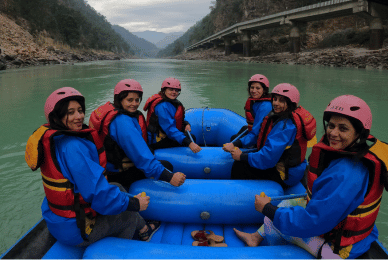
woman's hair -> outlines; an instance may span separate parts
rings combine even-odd
[[[75,96],[71,96],[71,97],[66,98],[59,101],[55,106],[53,110],[49,115],[49,120],[50,126],[52,129],[59,130],[69,130],[67,126],[63,124],[62,119],[66,116],[68,112],[68,108],[70,101],[76,101],[81,105],[82,109],[82,110],[85,114],[85,106],[84,99],[80,97]]]
[[[118,94],[114,95],[114,101],[113,105],[117,108],[119,109],[123,109],[122,104],[121,105],[122,100],[126,98],[130,92],[136,93],[139,94],[140,102],[141,102],[143,94],[143,93],[138,91],[134,91],[126,90],[128,91],[123,91]]]
[[[264,91],[262,96],[260,97],[265,97],[269,95],[269,88],[266,87],[264,83],[260,82],[256,82],[258,83],[261,85]],[[252,83],[256,83],[254,82],[250,82],[250,84],[248,84],[248,88],[247,89],[249,98],[251,96],[250,92],[250,88],[252,84]]]

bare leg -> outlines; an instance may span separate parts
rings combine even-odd
[[[235,228],[233,228],[238,238],[244,242],[250,247],[254,247],[259,246],[259,245],[264,239],[258,232],[250,233],[243,232],[238,230]]]

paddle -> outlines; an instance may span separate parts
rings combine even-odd
[[[270,196],[270,201],[286,200],[290,199],[306,197],[308,195],[305,193],[301,194],[298,194],[288,195],[273,197],[271,198]],[[261,192],[260,197],[264,197],[265,195],[265,193],[263,192]]]
[[[233,140],[230,142],[232,143],[236,141],[249,130],[247,129],[244,131]]]
[[[193,143],[195,143],[189,131],[187,131],[189,137]]]

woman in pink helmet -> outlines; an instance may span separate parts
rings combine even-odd
[[[246,118],[248,125],[241,128],[241,129],[237,134],[232,136],[230,140],[234,140],[238,136],[243,133],[242,138],[236,140],[232,143],[228,143],[224,145],[223,149],[226,151],[234,149],[235,146],[240,148],[245,147],[249,147],[255,145],[260,128],[262,122],[264,118],[272,110],[271,97],[269,94],[269,82],[267,78],[263,75],[259,74],[255,74],[249,79],[248,84],[248,88],[247,90],[249,95],[244,107]]]
[[[270,203],[270,199],[266,196],[262,197],[256,195],[255,202],[255,208],[266,216],[268,224],[273,226],[283,238],[289,241],[296,241],[289,236],[295,236],[305,238],[319,236],[323,237],[315,246],[314,253],[319,257],[329,253],[328,258],[369,258],[368,251],[378,239],[378,231],[375,223],[378,213],[385,184],[387,188],[386,176],[388,146],[370,135],[372,116],[369,106],[360,98],[350,95],[343,95],[332,100],[326,108],[323,116],[325,133],[320,142],[314,146],[310,156],[307,177],[307,204],[305,208],[301,207],[278,208]],[[241,233],[244,241],[256,241],[254,245],[258,245],[263,239],[263,234],[256,233],[248,235]]]
[[[92,112],[89,122],[90,126],[98,131],[101,140],[103,140],[107,155],[107,168],[110,173],[107,177],[110,182],[118,182],[128,189],[133,182],[142,179],[149,178],[168,182],[174,186],[179,186],[183,184],[185,180],[185,176],[182,172],[172,173],[173,167],[168,161],[157,161],[147,145],[147,131],[145,118],[138,108],[142,99],[143,89],[138,81],[131,79],[124,79],[117,83],[114,90],[114,103],[108,102]]]
[[[316,127],[315,120],[310,113],[298,105],[299,101],[299,92],[295,86],[287,83],[283,83],[276,86],[272,92],[272,111],[263,119],[257,139],[257,145],[258,151],[251,153],[243,153],[239,148],[235,147],[227,149],[235,160],[232,168],[231,179],[265,179],[272,180],[279,183],[284,188],[294,185],[301,181],[307,164],[305,157],[307,146],[307,141],[315,136]]]
[[[144,107],[144,111],[147,111],[147,127],[150,147],[155,150],[156,149],[183,146],[187,146],[195,153],[199,152],[201,149],[195,142],[195,136],[192,135],[193,140],[192,141],[188,133],[192,130],[189,122],[185,121],[185,109],[181,102],[177,99],[181,91],[181,84],[179,80],[174,78],[169,77],[164,80],[161,87],[161,91],[159,93],[152,96],[148,99]]]
[[[138,212],[147,209],[150,200],[149,196],[129,195],[122,186],[109,184],[105,176],[106,157],[103,145],[96,131],[87,127],[84,123],[85,113],[85,100],[80,92],[70,87],[64,87],[55,91],[47,98],[44,110],[47,122],[35,131],[28,141],[26,148],[26,161],[33,171],[40,168],[44,186],[45,196],[41,207],[43,217],[51,234],[63,244],[75,246],[87,246],[96,241],[109,236],[131,239],[136,232],[141,240],[148,241],[161,224],[155,222],[151,224],[145,221]]]

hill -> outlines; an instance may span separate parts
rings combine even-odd
[[[0,68],[27,66],[45,64],[54,64],[66,62],[74,62],[107,59],[113,59],[130,58],[133,53],[129,44],[117,33],[112,29],[112,25],[100,14],[83,0],[0,0],[0,47],[1,51],[0,62]]]
[[[129,32],[129,31],[122,27],[117,25],[113,25],[112,27],[129,45],[133,51],[136,57],[137,56],[143,58],[147,58],[156,57],[157,52],[159,51],[158,47],[154,44]]]
[[[172,57],[181,53],[188,46],[211,35],[237,23],[263,17],[277,13],[298,8],[302,6],[323,2],[320,0],[278,0],[274,1],[262,0],[217,0],[211,8],[211,12],[187,31],[184,35],[158,53],[159,57]],[[308,23],[302,28],[301,37],[302,50],[351,45],[363,47],[367,46],[369,39],[368,27],[369,23],[366,19],[356,16],[350,16],[334,19],[330,19]],[[266,55],[284,52],[289,50],[289,27],[281,27],[275,29],[263,30],[259,32],[252,32],[252,37],[251,44],[253,56]],[[242,44],[237,43],[232,46],[232,52],[238,54],[242,53]]]

